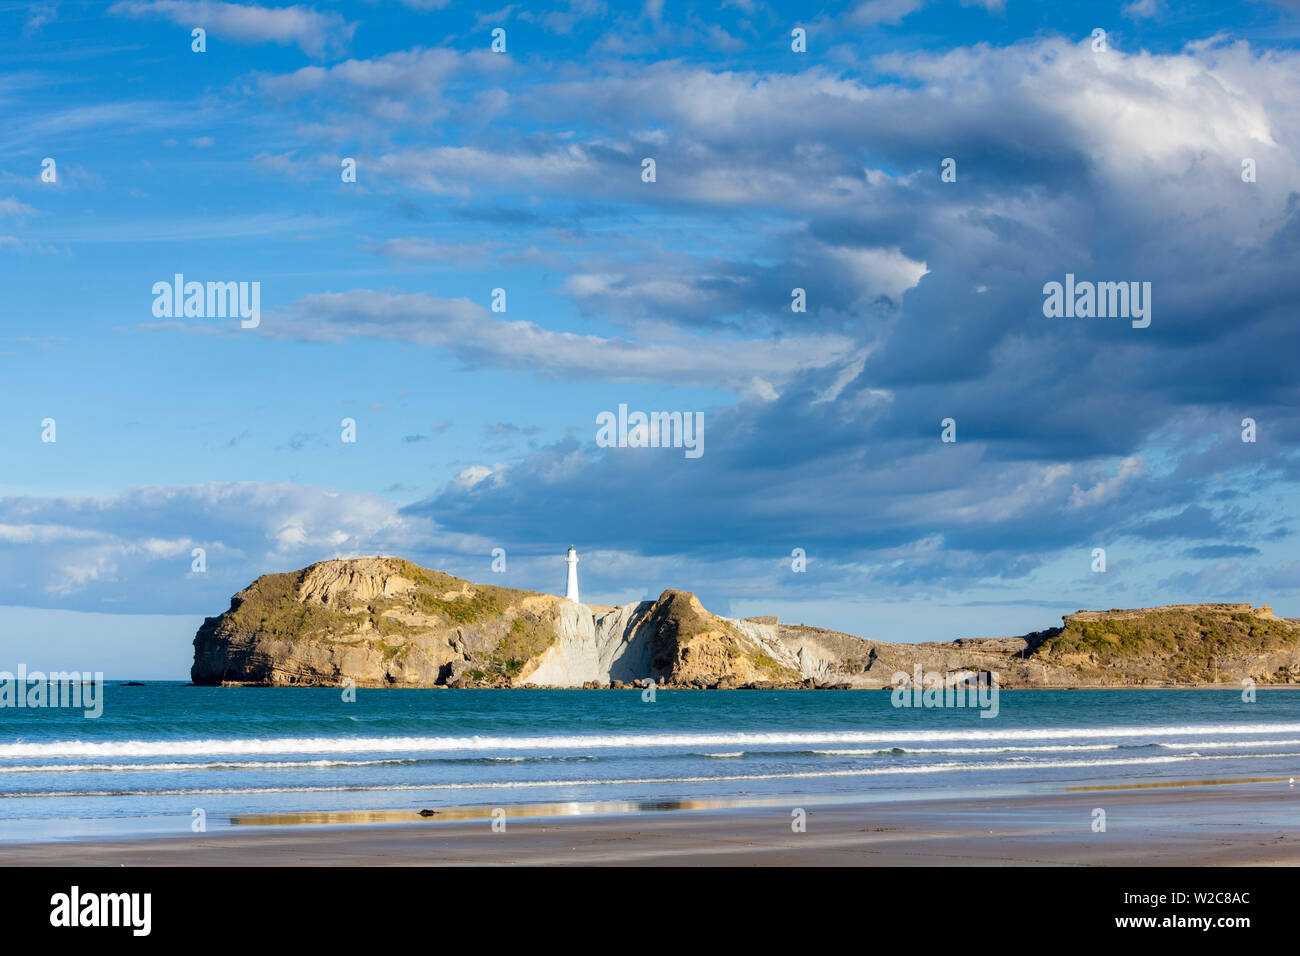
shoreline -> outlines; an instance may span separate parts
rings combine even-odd
[[[1070,691],[1215,690],[1239,692],[1243,689],[1241,683],[1151,684],[1096,684],[1009,686],[1000,683],[996,685],[998,692],[1023,691]],[[581,685],[462,685],[438,684],[397,686],[392,684],[359,682],[352,685],[357,689],[396,690],[423,690],[520,691],[524,690],[623,691],[642,692],[646,687],[632,684],[618,688],[605,683],[597,687]],[[819,684],[811,687],[800,684],[750,684],[731,687],[680,685],[656,685],[656,692],[675,691],[845,691],[890,692],[899,689],[891,685],[869,686],[842,684]],[[344,689],[344,684],[279,684],[260,682],[223,682],[215,684],[197,684],[191,681],[176,681],[180,686],[214,688],[301,689]],[[1300,683],[1256,683],[1252,689],[1256,691],[1277,690],[1300,690]]]
[[[1186,782],[1177,788],[1081,789],[1037,795],[911,799],[882,803],[819,803],[814,795],[764,798],[763,805],[508,816],[503,833],[493,831],[490,807],[462,808],[473,813],[459,819],[392,822],[392,814],[418,816],[418,811],[376,811],[374,823],[356,823],[358,811],[337,815],[345,822],[321,823],[317,813],[298,825],[250,820],[212,833],[16,844],[0,847],[0,866],[79,866],[616,865],[1145,866],[1300,865],[1300,791],[1277,778]],[[796,807],[806,813],[806,832],[791,830]],[[1105,810],[1105,832],[1094,831],[1097,809]]]

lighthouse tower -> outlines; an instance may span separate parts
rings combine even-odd
[[[577,576],[577,565],[579,560],[575,548],[571,545],[568,550],[566,560],[568,566],[565,598],[576,603],[580,603]]]

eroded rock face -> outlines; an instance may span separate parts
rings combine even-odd
[[[632,687],[651,679],[660,686],[689,688],[804,687],[883,688],[917,669],[957,682],[983,670],[997,673],[1002,687],[1126,686],[1171,683],[1300,683],[1300,622],[1276,618],[1268,606],[1212,604],[1066,614],[1061,627],[1017,637],[906,644],[871,641],[822,628],[778,624],[774,616],[734,620],[709,613],[690,591],[666,590],[658,599],[614,608],[572,603],[558,596],[476,584],[396,558],[365,558],[322,562],[296,572],[264,575],[233,597],[229,611],[205,621],[195,636],[194,683],[335,686],[348,679],[363,687],[497,686]]]
[[[656,601],[611,608],[573,603],[556,596],[471,583],[394,557],[327,561],[296,572],[265,575],[233,597],[229,611],[204,621],[196,636],[192,679],[196,684],[337,685],[349,678],[358,686],[580,686],[651,679],[668,686],[712,686],[724,678],[737,681],[801,679],[796,661],[774,639],[774,629],[711,615],[689,592],[667,591]]]
[[[653,651],[654,628],[647,625],[649,613],[656,605],[649,601],[594,612],[587,606],[566,602],[559,617],[560,627],[556,642],[542,653],[521,675],[521,682],[542,686],[581,686],[591,683],[629,682],[651,676],[650,661]]]
[[[758,682],[796,683],[803,680],[797,660],[776,637],[775,628],[749,621],[727,619],[707,612],[693,593],[669,589],[664,592],[649,615],[658,635],[651,663],[653,676],[669,686],[713,687],[723,681],[739,684]]]

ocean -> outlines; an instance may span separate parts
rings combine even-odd
[[[0,840],[27,841],[190,832],[199,810],[207,831],[256,823],[325,820],[336,813],[503,808],[507,813],[542,804],[629,809],[786,801],[791,805],[1045,792],[1079,786],[1296,776],[1300,768],[1300,693],[1262,689],[1253,703],[1234,690],[1002,691],[996,719],[969,708],[895,708],[887,691],[664,691],[647,703],[639,691],[523,690],[357,690],[351,703],[335,688],[207,688],[156,682],[137,686],[107,685],[102,717],[88,720],[77,710],[0,710]]]

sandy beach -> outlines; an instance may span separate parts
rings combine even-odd
[[[476,865],[687,866],[821,865],[882,866],[1219,866],[1300,865],[1300,792],[1282,780],[1202,786],[1086,789],[1032,797],[928,800],[907,803],[807,805],[807,832],[792,832],[791,811],[798,803],[751,808],[508,818],[505,832],[493,832],[490,817],[446,821],[410,814],[410,822],[237,826],[212,833],[182,836],[8,845],[0,849],[0,865],[181,866],[365,866]],[[1106,811],[1106,832],[1093,832],[1094,809]]]

